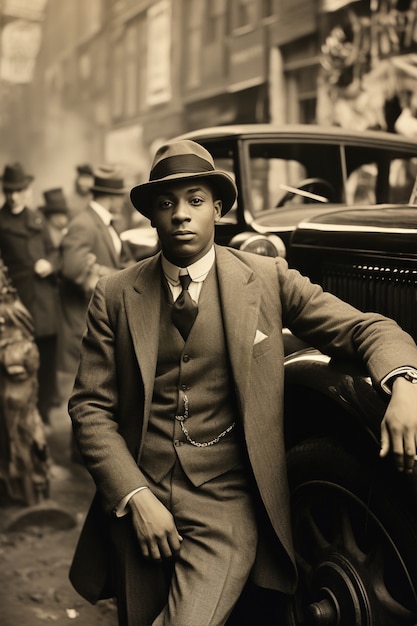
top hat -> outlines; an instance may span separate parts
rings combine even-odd
[[[128,191],[124,186],[124,181],[120,174],[116,169],[109,167],[100,167],[94,171],[94,182],[90,190],[92,193],[97,192],[110,195],[122,195]]]
[[[69,210],[67,204],[64,194],[61,188],[55,188],[46,191],[43,193],[45,202],[44,206],[41,206],[40,208],[44,214],[63,213],[67,214]]]
[[[1,179],[3,183],[3,191],[20,191],[24,189],[34,180],[33,176],[26,173],[20,163],[16,162],[16,163],[10,165],[6,165]]]
[[[152,212],[152,199],[160,186],[173,181],[184,179],[206,179],[212,183],[222,202],[222,215],[229,211],[235,202],[237,194],[237,189],[233,180],[226,172],[215,169],[213,157],[202,145],[190,140],[177,140],[160,147],[156,153],[152,165],[148,182],[136,186],[131,190],[130,195],[133,206],[141,213],[150,219]]]

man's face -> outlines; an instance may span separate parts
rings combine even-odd
[[[28,188],[12,191],[8,190],[4,190],[4,194],[7,203],[12,210],[23,209],[27,201],[28,195]]]
[[[214,225],[220,218],[222,205],[221,200],[214,200],[212,189],[204,180],[194,179],[181,182],[168,183],[159,189],[153,203],[151,224],[157,230],[163,252],[167,259],[176,265],[184,267],[197,261],[204,256],[212,246],[214,239]]]

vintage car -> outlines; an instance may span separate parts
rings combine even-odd
[[[236,206],[217,226],[216,241],[267,256],[286,256],[288,263],[328,290],[362,310],[377,311],[392,317],[417,340],[417,203],[414,198],[417,167],[417,144],[393,134],[378,132],[355,133],[333,128],[321,129],[313,126],[276,128],[266,125],[201,130],[184,135],[203,144],[214,156],[218,166],[233,174],[240,192]],[[284,626],[328,625],[335,626],[412,626],[417,624],[417,474],[403,474],[394,469],[392,457],[380,459],[380,424],[388,401],[357,363],[333,360],[284,331],[286,346],[285,427],[294,537],[299,573],[299,585]]]

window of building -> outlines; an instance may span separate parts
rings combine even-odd
[[[225,0],[213,0],[208,3],[206,9],[207,11],[205,27],[205,41],[209,44],[220,40],[223,34],[222,26],[226,9]]]
[[[125,47],[125,63],[126,71],[125,69],[126,85],[125,84],[126,101],[125,112],[128,117],[132,117],[136,114],[138,107],[138,87],[137,64],[137,23],[132,23],[126,28]]]
[[[113,78],[112,83],[112,92],[111,96],[112,100],[112,115],[114,119],[120,119],[123,114],[123,104],[124,92],[123,88],[124,74],[124,43],[123,39],[118,39],[113,46],[112,71]]]
[[[258,17],[258,0],[235,0],[234,11],[234,28],[239,28],[247,26],[255,25],[257,21]]]
[[[203,42],[202,37],[205,5],[204,0],[187,0],[185,4],[186,33],[184,49],[185,59],[185,83],[187,88],[193,88],[199,86],[201,81],[201,63]]]

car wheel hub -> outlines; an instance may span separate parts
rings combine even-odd
[[[338,626],[344,624],[361,624],[365,625],[372,624],[370,604],[367,594],[365,585],[360,574],[344,556],[339,554],[332,554],[318,565],[315,572],[312,587],[313,597],[321,598],[309,605],[307,611],[310,625],[321,625]]]

